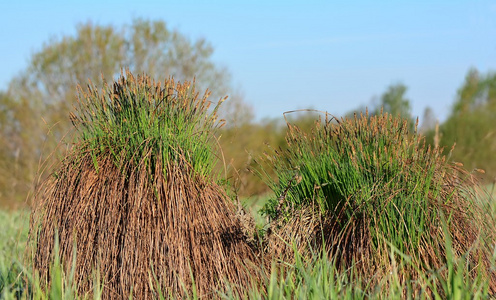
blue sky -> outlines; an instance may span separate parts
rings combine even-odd
[[[252,105],[258,118],[269,117],[281,117],[284,111],[302,108],[313,108],[340,115],[361,105],[370,105],[372,98],[380,96],[390,84],[400,82],[408,86],[407,96],[412,100],[413,114],[421,117],[425,107],[430,106],[441,121],[445,119],[469,68],[474,67],[483,72],[496,71],[496,1],[252,1],[97,1],[3,1],[0,5],[0,54],[1,60],[0,89],[5,89],[10,79],[27,66],[30,56],[53,37],[74,34],[77,24],[91,21],[96,24],[120,27],[139,17],[154,20],[164,20],[170,28],[175,28],[192,39],[204,37],[215,47],[214,59],[217,63],[228,68],[232,72],[234,84],[244,92],[246,102]]]

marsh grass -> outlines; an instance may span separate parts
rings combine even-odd
[[[154,170],[154,163],[159,160],[178,163],[185,158],[196,172],[204,176],[212,176],[212,169],[216,159],[212,147],[215,142],[213,133],[224,124],[217,117],[217,111],[224,98],[211,111],[208,90],[201,98],[195,90],[194,83],[187,82],[177,85],[172,78],[163,83],[155,82],[145,75],[135,78],[129,72],[121,76],[120,80],[111,86],[105,85],[101,91],[91,83],[86,91],[79,87],[78,104],[75,113],[71,113],[71,119],[78,133],[79,147],[80,154],[89,152],[97,169],[99,156],[110,154],[116,166],[122,166],[129,162],[151,164],[150,169]],[[141,161],[147,156],[151,160]]]
[[[447,251],[446,262],[437,269],[426,271],[415,269],[418,273],[417,280],[404,283],[399,271],[403,267],[412,263],[412,259],[389,245],[389,254],[397,266],[388,274],[376,274],[377,280],[373,280],[359,273],[353,265],[346,269],[341,269],[335,259],[330,259],[325,251],[315,252],[310,255],[303,255],[296,249],[297,241],[286,242],[291,252],[293,262],[284,262],[285,268],[280,268],[280,259],[275,256],[267,273],[257,280],[259,285],[246,286],[240,289],[227,281],[226,288],[213,290],[211,296],[220,299],[400,299],[487,299],[492,295],[489,287],[490,283],[484,276],[485,272],[467,265],[467,259],[470,255],[470,251],[456,257],[451,241],[447,240],[445,247]],[[88,294],[79,294],[72,265],[67,270],[60,262],[60,258],[54,257],[51,267],[51,286],[47,289],[43,289],[39,278],[30,273],[29,260],[11,259],[19,249],[22,253],[24,243],[5,243],[0,259],[16,261],[18,269],[15,276],[8,276],[9,270],[0,269],[0,278],[6,279],[5,284],[0,289],[0,299],[102,299],[102,292],[105,284],[97,271],[90,275],[94,289]],[[154,299],[199,299],[195,283],[189,288],[182,284],[182,293],[173,293],[161,290],[157,275],[153,274],[152,285],[157,293]],[[13,240],[22,239],[18,234],[23,222],[27,224],[27,216],[13,217],[0,211],[0,215],[6,216],[0,223],[14,229],[4,233],[4,238]],[[493,270],[496,265],[492,255],[490,262]],[[8,220],[17,220],[13,223],[4,222]],[[24,241],[27,233],[24,229]],[[402,257],[401,261],[395,258]]]
[[[177,295],[194,290],[200,296],[208,297],[215,289],[222,289],[225,280],[236,284],[239,289],[250,284],[258,270],[257,250],[246,236],[235,206],[226,193],[213,169],[217,159],[215,133],[222,123],[216,116],[218,106],[209,110],[208,92],[201,98],[191,82],[176,83],[171,79],[156,83],[146,76],[135,77],[128,72],[110,86],[106,84],[100,89],[90,84],[86,92],[79,88],[79,103],[71,117],[77,134],[74,144],[54,174],[40,186],[35,196],[35,205],[30,224],[30,241],[33,253],[33,273],[39,273],[42,288],[53,289],[51,265],[57,256],[66,274],[75,274],[73,280],[80,296],[92,293],[94,284],[92,274],[97,270],[103,284],[101,295],[103,299],[127,297],[144,298],[157,297],[157,291]],[[153,274],[160,285],[156,287],[152,284]],[[55,248],[55,236],[59,237],[59,246]]]
[[[86,91],[80,90],[80,102],[71,118],[77,133],[73,146],[56,171],[37,191],[30,223],[29,246],[23,259],[12,258],[21,250],[16,243],[7,242],[0,259],[0,294],[4,299],[101,299],[124,298],[183,299],[215,298],[236,299],[399,299],[472,299],[494,297],[496,285],[495,277],[494,198],[478,185],[474,172],[466,172],[461,164],[449,162],[439,149],[426,146],[422,137],[410,131],[407,123],[385,114],[336,120],[328,115],[308,132],[288,123],[287,148],[266,154],[266,163],[277,173],[278,179],[265,178],[275,194],[268,198],[243,204],[255,210],[266,201],[263,212],[270,220],[268,231],[261,217],[256,218],[258,235],[246,231],[245,223],[254,221],[231,201],[214,169],[217,162],[215,132],[222,124],[205,96],[199,97],[192,84],[167,80],[162,84],[127,73],[111,86],[105,84],[101,90],[91,84]]]
[[[361,115],[351,119],[336,119],[329,116],[317,123],[310,134],[288,123],[287,150],[268,153],[266,159],[276,171],[278,179],[266,178],[275,195],[264,208],[263,212],[272,219],[271,231],[275,234],[269,240],[269,247],[276,256],[291,259],[291,250],[284,241],[296,241],[298,251],[304,255],[308,255],[324,247],[329,257],[335,260],[343,270],[352,267],[361,277],[370,280],[372,285],[391,272],[397,272],[400,285],[419,280],[420,274],[441,268],[446,262],[450,252],[456,259],[469,251],[466,265],[474,269],[467,272],[482,274],[493,292],[496,287],[495,275],[490,268],[490,255],[489,246],[494,243],[494,235],[489,228],[494,228],[494,220],[482,202],[474,200],[481,191],[475,181],[474,176],[455,164],[448,162],[438,149],[427,146],[422,136],[408,130],[408,123],[385,113],[375,116]],[[447,253],[446,244],[449,239],[454,250]],[[404,263],[404,257],[409,257],[409,264]],[[391,256],[391,247],[396,254]],[[444,231],[442,219],[446,222]]]
[[[438,269],[425,270],[419,269],[413,258],[401,252],[389,243],[389,256],[394,267],[389,273],[378,272],[374,274],[365,274],[357,267],[360,263],[356,262],[348,268],[343,268],[335,257],[330,259],[324,248],[319,252],[314,252],[310,255],[300,252],[297,247],[298,241],[285,241],[292,257],[291,262],[285,258],[283,269],[280,261],[276,258],[273,262],[271,270],[263,282],[265,289],[250,288],[246,293],[246,298],[253,299],[487,299],[494,295],[491,290],[482,263],[475,268],[468,265],[468,259],[471,255],[472,248],[460,255],[455,255],[456,251],[450,240],[445,240],[446,260]],[[416,279],[407,281],[402,273],[402,269],[407,267],[416,273]],[[222,294],[225,299],[237,298],[229,294]],[[493,256],[490,260],[491,269],[495,267]]]

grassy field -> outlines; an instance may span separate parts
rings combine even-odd
[[[351,299],[386,298],[390,299],[405,298],[468,299],[485,299],[490,298],[492,294],[483,278],[473,274],[469,275],[464,267],[464,258],[449,258],[444,266],[437,271],[421,274],[425,285],[420,289],[426,293],[415,292],[410,287],[401,285],[399,275],[393,272],[381,279],[381,284],[363,289],[365,278],[357,277],[353,269],[343,272],[338,270],[333,262],[316,254],[310,261],[306,260],[295,251],[295,263],[287,264],[287,268],[282,272],[271,271],[270,276],[263,279],[263,288],[254,288],[247,290],[245,296],[251,299]],[[71,275],[65,275],[61,272],[56,273],[56,285],[49,291],[44,291],[39,288],[37,282],[32,277],[30,271],[31,265],[24,252],[26,245],[29,223],[29,211],[10,211],[0,210],[0,299],[73,299],[78,298],[75,291],[77,287],[71,286]],[[267,202],[270,195],[242,199],[242,205],[253,214],[258,228],[262,230],[267,220],[258,213]],[[492,201],[496,198],[496,191],[492,184],[486,186],[487,192],[493,192]],[[218,298],[231,299],[234,295],[224,292],[219,292]],[[447,271],[450,275],[444,279],[441,274]],[[90,298],[99,299],[98,291]],[[496,270],[496,264],[493,259],[492,270]],[[437,285],[441,286],[440,290],[432,289]],[[190,295],[190,299],[195,299],[196,295]]]
[[[206,96],[200,99],[190,85],[166,81],[163,88],[146,77],[127,74],[105,92],[94,86],[89,88],[71,120],[80,134],[71,151],[35,194],[33,212],[0,212],[0,294],[3,299],[98,299],[131,298],[314,299],[484,299],[496,296],[496,222],[493,199],[475,183],[480,170],[464,170],[462,164],[449,161],[438,149],[427,146],[422,137],[409,131],[408,121],[385,114],[336,120],[328,115],[316,122],[310,133],[288,123],[287,149],[267,151],[265,166],[256,170],[273,193],[263,197],[244,199],[240,202],[255,218],[240,209],[228,193],[232,187],[215,170],[215,131],[223,125],[216,115],[219,104],[211,111]],[[26,244],[30,216],[36,244]]]
[[[399,275],[393,272],[380,280],[381,284],[367,287],[366,279],[355,275],[353,268],[344,272],[338,270],[333,262],[316,254],[309,262],[295,251],[295,263],[287,264],[287,268],[282,272],[272,271],[268,277],[263,279],[263,288],[253,288],[246,291],[245,297],[252,299],[358,299],[381,298],[395,299],[399,298],[440,299],[486,299],[492,297],[487,282],[476,274],[467,274],[463,258],[448,257],[446,264],[437,271],[422,273],[424,285],[419,292],[412,290],[412,286],[401,285]],[[65,274],[60,270],[54,274],[55,283],[49,291],[42,291],[30,274],[30,267],[29,258],[24,257],[29,221],[29,211],[0,211],[0,270],[0,299],[77,299],[75,288],[71,283],[73,274]],[[256,197],[242,200],[243,205],[256,216],[257,226],[264,226],[264,218],[255,213],[266,203],[267,197]],[[234,298],[229,292],[219,292],[217,298],[229,299]],[[90,298],[99,299],[98,290]],[[198,297],[194,294],[188,297],[195,300]],[[444,272],[449,272],[447,277],[440,276]],[[492,270],[496,270],[496,265],[493,260]],[[493,186],[488,186],[489,191]],[[437,290],[436,286],[442,287]],[[162,296],[158,298],[169,298]]]
[[[478,274],[470,273],[466,267],[467,262],[464,258],[470,254],[456,258],[448,252],[446,263],[437,270],[426,272],[419,272],[420,279],[414,280],[407,285],[402,284],[402,279],[398,273],[392,272],[383,276],[375,286],[367,286],[367,278],[361,278],[353,268],[343,271],[336,268],[336,263],[316,253],[311,259],[305,258],[295,251],[294,256],[294,263],[287,263],[283,272],[273,270],[263,281],[262,287],[245,290],[245,297],[252,299],[367,299],[371,298],[392,299],[402,298],[437,299],[486,299],[494,296],[483,276]],[[74,274],[65,274],[60,270],[54,273],[52,279],[55,283],[48,292],[40,289],[36,279],[31,276],[31,265],[28,257],[24,256],[29,224],[29,211],[0,211],[0,299],[77,299],[75,286],[71,283]],[[258,213],[267,202],[270,195],[263,197],[253,197],[242,200],[242,205],[253,214],[258,228],[263,229],[267,220]],[[230,292],[218,292],[217,298],[229,299],[235,298]],[[496,192],[492,184],[485,187],[488,192],[493,192],[491,201],[495,200]],[[90,298],[99,299],[99,294],[96,290]],[[491,269],[496,271],[496,264],[493,257]],[[402,264],[408,264],[409,258],[405,255]],[[195,300],[198,295],[192,294],[188,297]],[[391,247],[391,258],[396,250]],[[275,258],[272,266],[278,260]],[[161,296],[158,298],[169,298]]]
[[[25,211],[0,211],[0,293],[0,298],[8,299],[15,298],[16,293],[21,292],[26,288],[20,275],[24,267],[24,250],[26,245],[29,221],[29,212]]]

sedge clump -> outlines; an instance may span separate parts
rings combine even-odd
[[[150,298],[165,295],[179,297],[192,294],[211,298],[229,282],[238,290],[251,284],[257,273],[257,252],[245,234],[234,205],[227,196],[214,169],[217,162],[215,132],[223,124],[216,114],[220,103],[211,109],[207,91],[202,97],[195,90],[193,82],[176,83],[172,78],[158,83],[144,75],[136,77],[127,71],[114,83],[100,88],[90,84],[86,90],[79,88],[78,103],[71,117],[76,133],[74,144],[55,172],[40,186],[35,197],[35,207],[30,224],[30,239],[32,243],[34,268],[49,285],[52,257],[58,257],[67,271],[73,268],[76,275],[74,281],[80,295],[92,292],[96,271],[102,285],[102,298]],[[59,241],[55,249],[55,239]]]
[[[491,289],[496,288],[496,280],[490,269],[490,244],[494,242],[494,235],[489,228],[494,228],[494,221],[479,199],[479,190],[472,174],[449,162],[439,149],[426,145],[423,137],[409,130],[409,122],[384,113],[374,116],[364,114],[350,118],[337,119],[329,115],[316,122],[310,133],[288,123],[287,146],[285,150],[274,151],[266,155],[265,161],[277,174],[276,178],[265,176],[267,182],[274,194],[262,211],[271,221],[268,246],[275,256],[287,261],[292,259],[294,250],[309,258],[314,254],[323,252],[335,261],[340,270],[353,270],[366,284],[365,288],[383,284],[381,279],[395,273],[405,288],[421,289],[430,284],[427,274],[444,268],[448,254],[467,258],[467,274],[483,274]]]

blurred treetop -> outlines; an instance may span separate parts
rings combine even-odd
[[[230,74],[226,68],[219,66],[212,60],[213,48],[205,39],[191,40],[179,32],[168,28],[165,22],[136,19],[129,25],[119,29],[111,26],[101,26],[90,23],[79,25],[75,35],[52,39],[44,45],[41,50],[33,54],[27,68],[10,81],[8,91],[0,93],[0,139],[3,145],[0,154],[0,199],[23,200],[29,190],[38,170],[42,169],[57,160],[47,159],[58,144],[68,133],[72,127],[68,116],[76,100],[76,88],[78,84],[85,86],[90,81],[98,85],[104,80],[110,83],[126,68],[135,74],[145,73],[156,80],[162,81],[170,76],[174,77],[176,81],[195,80],[196,89],[201,92],[208,88],[212,93],[210,99],[215,102],[228,95],[230,99],[224,103],[221,116],[234,123],[249,122],[253,115],[250,107],[245,104],[239,91],[232,88]]]

